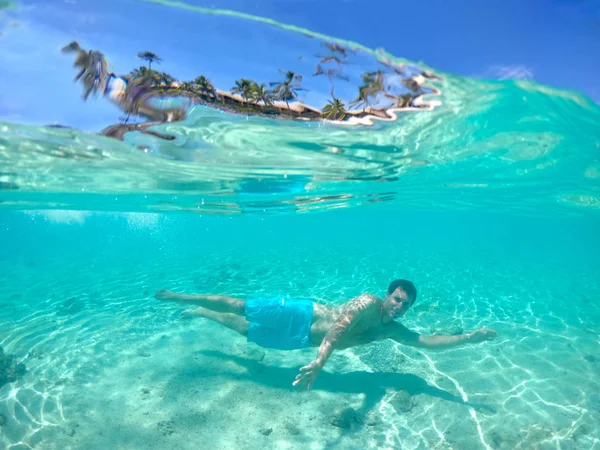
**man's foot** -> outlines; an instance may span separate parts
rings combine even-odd
[[[167,290],[157,290],[155,294],[155,298],[159,300],[173,300],[177,298],[177,294],[171,291]]]

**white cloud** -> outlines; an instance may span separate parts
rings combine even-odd
[[[488,69],[488,73],[495,78],[502,80],[511,79],[523,79],[530,80],[534,78],[534,72],[533,68],[522,65],[496,65],[498,66],[493,66]]]

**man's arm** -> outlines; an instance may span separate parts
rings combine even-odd
[[[377,298],[371,295],[362,295],[350,301],[347,308],[335,321],[323,339],[319,348],[317,358],[307,366],[302,367],[293,384],[295,386],[303,383],[310,390],[316,377],[332,353],[336,345],[344,336],[349,331],[359,322],[369,308],[377,303]]]
[[[456,347],[466,344],[472,344],[494,339],[497,337],[497,332],[493,330],[484,328],[475,331],[471,333],[449,336],[438,335],[426,336],[407,329],[407,328],[396,322],[392,335],[389,337],[397,342],[419,348],[439,350]]]

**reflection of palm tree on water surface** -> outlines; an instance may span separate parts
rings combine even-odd
[[[271,82],[269,86],[274,86],[272,92],[274,100],[284,101],[289,109],[289,101],[296,100],[298,97],[298,91],[307,90],[300,86],[303,77],[292,71],[287,71],[285,74],[285,78],[283,82]]]
[[[161,63],[159,62],[163,60],[155,54],[155,53],[147,51],[143,52],[139,52],[137,56],[141,59],[147,61],[148,61],[148,70],[152,70],[151,66],[152,62]]]

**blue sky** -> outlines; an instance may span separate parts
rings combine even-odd
[[[117,72],[123,73],[140,64],[135,55],[139,50],[153,50],[165,60],[159,68],[186,80],[203,73],[220,87],[229,88],[235,78],[242,76],[268,81],[279,78],[277,68],[299,68],[312,62],[298,59],[298,55],[319,52],[319,42],[303,36],[238,19],[209,16],[133,0],[29,0],[20,2],[18,9],[0,13],[0,120],[37,124],[60,123],[96,131],[117,120],[120,111],[102,99],[81,102],[81,87],[73,85],[72,59],[60,54],[59,49],[73,39],[103,51]],[[526,77],[554,87],[580,91],[600,104],[600,1],[532,0],[391,1],[343,0],[260,0],[253,2],[238,0],[190,1],[194,5],[236,10],[273,19],[375,48],[381,47],[393,54],[414,61],[422,61],[435,69],[465,76],[492,78]]]
[[[371,48],[382,47],[394,54],[414,61],[422,61],[440,70],[468,76],[496,77],[508,73],[530,75],[538,82],[561,88],[579,90],[600,103],[600,0],[456,0],[388,1],[351,0],[339,1],[299,0],[278,0],[251,2],[240,0],[226,0],[218,2],[220,6],[256,14],[269,10],[271,17],[342,38],[357,41]]]

